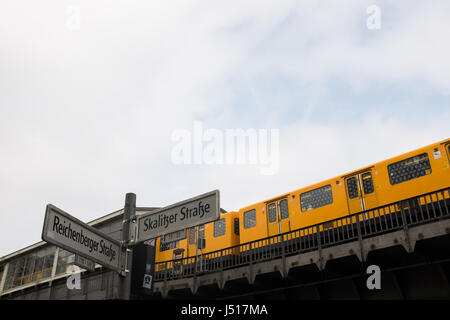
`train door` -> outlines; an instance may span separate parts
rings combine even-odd
[[[187,241],[187,257],[193,257],[199,254],[198,245],[199,239],[204,239],[205,237],[204,225],[200,225],[200,226],[193,227],[189,229],[189,233]]]
[[[188,232],[187,247],[187,251],[186,256],[189,257],[195,256],[196,245],[197,241],[196,227],[191,227],[193,228],[189,228]]]
[[[277,200],[273,201],[267,204],[267,214],[268,232],[268,236],[272,236],[277,234],[284,233],[290,231],[290,223],[289,218],[288,203],[287,198],[283,198],[285,199]]]
[[[177,249],[176,248],[173,252],[173,274],[176,275],[181,275],[183,271],[183,262],[184,252],[185,250],[181,248]]]
[[[368,170],[366,171],[349,176],[345,180],[348,202],[349,214],[352,214],[366,210],[377,206],[377,199],[373,181],[372,170]]]
[[[205,246],[205,241],[202,239],[205,239],[205,225],[201,225],[199,226],[193,227],[189,229],[189,236],[187,240],[187,245],[188,251],[186,257],[192,257],[190,258],[196,257],[195,264],[197,271],[202,271],[204,266],[203,257]],[[190,259],[188,263],[194,263]]]

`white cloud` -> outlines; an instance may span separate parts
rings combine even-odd
[[[299,121],[281,131],[280,138],[280,169],[277,174],[270,176],[260,175],[258,166],[203,166],[201,171],[195,176],[196,186],[182,185],[185,190],[179,193],[189,193],[192,188],[199,190],[198,186],[218,187],[223,191],[221,197],[227,210],[237,210],[242,207],[328,179],[372,164],[427,145],[448,138],[448,120],[450,116],[450,111],[432,123],[428,122],[416,127],[404,123],[401,117],[385,118],[377,114],[368,114],[359,122],[335,123],[328,125],[323,125]]]
[[[256,78],[276,79],[281,76],[292,78],[301,86],[320,93],[331,78],[350,84],[354,90],[367,90],[373,80],[388,85],[414,81],[431,87],[437,97],[445,99],[450,89],[450,46],[446,40],[450,22],[446,15],[450,6],[447,1],[424,2],[414,1],[379,1],[383,19],[380,31],[370,31],[365,28],[366,6],[358,1],[334,2],[265,1],[212,2],[206,1],[171,1],[167,3],[135,1],[113,1],[65,2],[47,1],[3,1],[0,7],[0,192],[0,256],[39,240],[45,206],[49,201],[87,222],[122,207],[126,192],[136,192],[139,206],[165,205],[216,188],[221,188],[223,208],[233,209],[340,173],[445,137],[449,114],[445,113],[419,127],[395,114],[390,118],[365,112],[362,123],[331,123],[326,126],[303,119],[291,119],[289,127],[280,128],[280,173],[274,176],[260,176],[258,167],[222,166],[174,167],[170,161],[171,134],[175,128],[191,128],[193,120],[211,120],[209,127],[234,128],[246,125],[250,128],[264,128],[278,124],[276,105],[269,114],[255,114],[254,123],[243,123],[241,115],[248,106],[236,101],[235,87],[243,84],[251,89]],[[81,17],[80,31],[66,29],[67,7],[79,4]],[[264,100],[254,88],[252,103],[264,111],[270,110],[272,101]],[[299,105],[310,105],[308,113],[321,112],[321,106],[303,100]],[[289,96],[273,97],[274,102],[293,99]],[[20,232],[15,228],[17,222],[26,222]]]

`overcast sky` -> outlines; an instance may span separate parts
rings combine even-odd
[[[230,211],[370,164],[449,137],[450,103],[450,1],[365,1],[357,0],[335,1],[196,1],[2,0],[0,6],[0,257],[40,241],[46,203],[51,203],[87,222],[122,208],[126,192],[137,193],[137,206],[164,206],[215,189],[221,191],[221,207]],[[175,129],[193,130],[194,121],[201,121],[206,129],[279,129],[279,170],[274,175],[261,175],[258,165],[175,165],[170,156],[175,144],[170,138]],[[368,29],[366,9],[373,4],[380,6],[381,29]]]

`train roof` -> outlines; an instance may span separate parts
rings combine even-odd
[[[430,144],[398,155],[379,161],[371,165],[366,166],[346,173],[345,174],[326,179],[316,183],[296,189],[286,193],[281,194],[271,198],[248,205],[239,209],[238,211],[245,210],[254,206],[259,203],[263,202],[265,203],[274,201],[278,199],[281,199],[293,193],[306,189],[313,189],[321,186],[325,183],[330,183],[328,182],[344,179],[349,176],[365,171],[373,167],[383,164],[383,163],[392,161],[400,157],[412,155],[422,150],[425,150],[431,147],[445,144],[450,143],[450,138],[441,141]]]

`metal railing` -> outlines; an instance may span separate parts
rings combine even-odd
[[[366,238],[403,229],[406,231],[411,226],[448,218],[450,217],[450,188],[440,190],[368,210],[299,229],[211,252],[198,257],[189,257],[181,259],[161,262],[155,264],[155,281],[164,281],[195,276],[262,262],[278,258],[321,249],[352,241],[361,241]]]

